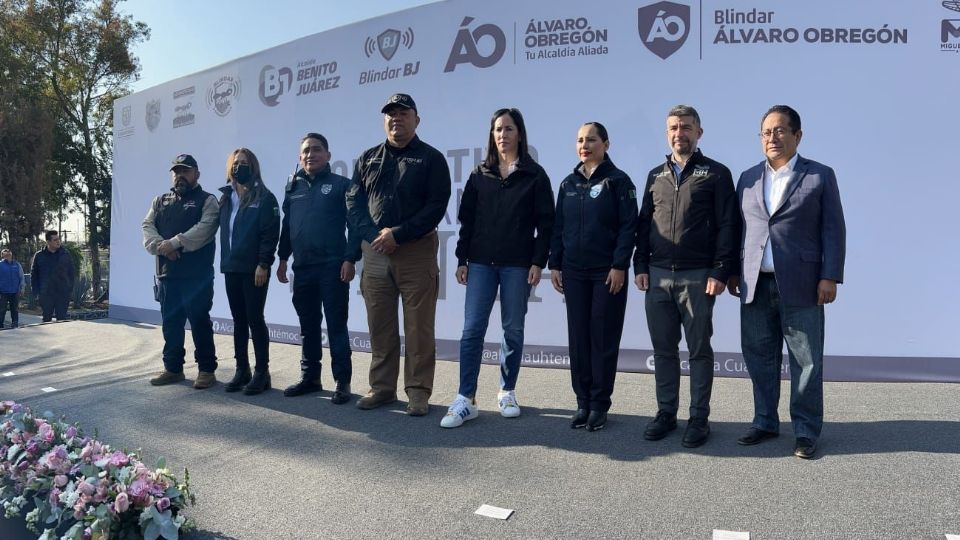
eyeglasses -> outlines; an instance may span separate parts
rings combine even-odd
[[[780,127],[778,127],[771,130],[770,129],[762,131],[758,134],[761,139],[768,140],[772,139],[775,135],[778,139],[789,133],[791,134],[795,132],[792,129]]]

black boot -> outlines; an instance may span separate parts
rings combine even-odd
[[[243,389],[246,384],[250,382],[251,378],[251,371],[248,364],[238,364],[234,376],[225,386],[225,392],[235,392]]]
[[[289,397],[293,397],[316,392],[322,391],[321,379],[319,375],[316,376],[308,375],[304,373],[301,380],[297,384],[287,387],[284,391],[284,396]]]
[[[259,394],[271,388],[271,378],[267,369],[258,369],[254,371],[252,378],[242,391],[246,395],[254,395]]]
[[[336,389],[331,399],[332,403],[337,405],[347,403],[350,399],[351,395],[350,386],[348,383],[337,383]]]

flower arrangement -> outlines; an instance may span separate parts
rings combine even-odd
[[[195,503],[189,488],[189,473],[185,470],[182,484],[170,473],[161,457],[154,470],[142,463],[136,454],[115,450],[93,437],[85,436],[78,427],[53,418],[51,414],[38,415],[22,404],[4,400],[0,405],[0,505],[8,519],[25,514],[27,529],[40,535],[38,540],[77,540],[178,539],[180,532],[194,528],[194,523],[183,515],[184,506]]]

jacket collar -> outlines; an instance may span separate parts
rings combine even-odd
[[[704,157],[700,149],[698,148],[691,156],[687,161],[682,170],[686,170],[686,168],[690,165],[702,164],[704,161]],[[674,163],[672,153],[666,155],[666,160],[664,164],[664,170],[671,171],[671,163]]]
[[[329,162],[316,175],[312,176],[308,175],[304,169],[299,169],[295,175],[295,179],[301,179],[305,180],[311,184],[328,176],[331,172],[331,168]]]
[[[584,176],[581,171],[582,162],[579,162],[574,168],[574,174],[588,182],[593,183],[609,175],[611,171],[616,170],[616,167],[610,157],[609,153],[605,153],[604,159],[593,173],[589,179]]]
[[[414,136],[406,146],[400,147],[395,146],[391,144],[387,141],[384,142],[384,147],[392,151],[403,152],[409,150],[413,150],[419,148],[423,144],[416,133]]]

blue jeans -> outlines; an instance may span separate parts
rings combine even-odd
[[[476,393],[484,339],[493,305],[499,288],[503,334],[499,356],[501,376],[500,385],[502,390],[514,390],[519,372],[524,339],[524,325],[530,288],[527,282],[529,267],[507,267],[470,263],[468,267],[464,328],[460,344],[460,379],[459,394],[468,397],[474,397]]]
[[[741,336],[743,356],[752,381],[755,413],[753,427],[766,431],[779,432],[778,406],[780,394],[780,375],[782,363],[782,348],[785,340],[788,349],[791,381],[790,412],[795,436],[817,441],[822,430],[823,414],[822,362],[824,342],[824,306],[792,307],[781,303],[776,281],[772,275],[762,273],[757,283],[753,303],[741,305]]]

